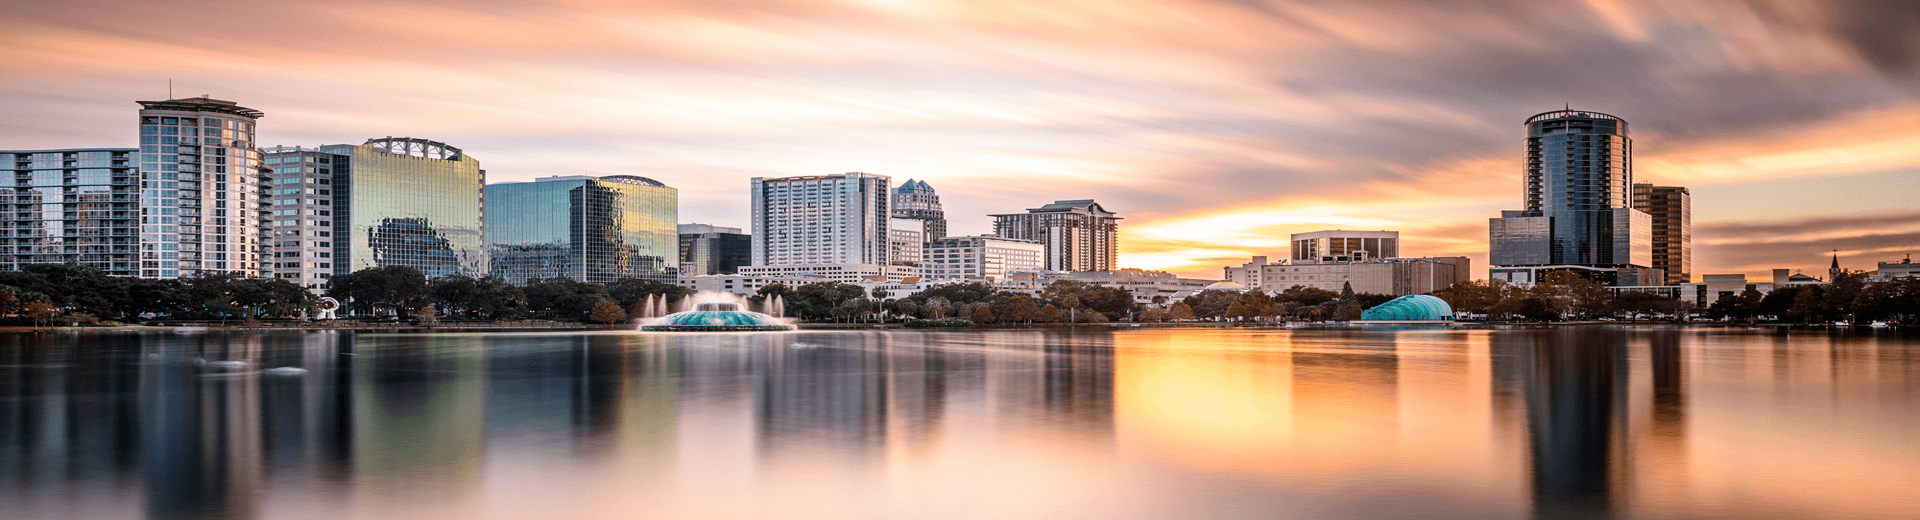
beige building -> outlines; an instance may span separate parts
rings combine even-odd
[[[1291,263],[1347,262],[1399,257],[1398,244],[1399,233],[1395,231],[1372,231],[1325,230],[1291,234]]]
[[[1392,258],[1355,262],[1326,262],[1311,264],[1280,264],[1263,266],[1260,289],[1268,291],[1280,291],[1293,286],[1304,286],[1336,291],[1341,291],[1346,283],[1351,283],[1355,292],[1400,296],[1414,294],[1428,294],[1458,282],[1470,280],[1472,272],[1470,259],[1466,257],[1429,257],[1425,258]]]
[[[923,257],[916,271],[918,276],[934,281],[971,280],[994,282],[1006,279],[1012,273],[1042,271],[1044,248],[1039,242],[1009,239],[993,236],[961,236],[941,238],[927,241],[922,248]]]

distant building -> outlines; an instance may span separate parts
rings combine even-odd
[[[1876,273],[1869,280],[1876,282],[1885,282],[1900,278],[1920,278],[1920,264],[1912,263],[1910,257],[1897,262],[1878,262]]]
[[[897,282],[915,276],[911,267],[868,264],[790,264],[771,266],[742,266],[737,275],[754,278],[784,281],[794,285],[817,282]]]
[[[1640,277],[1657,274],[1652,266],[1652,216],[1633,208],[1631,142],[1627,122],[1617,117],[1595,112],[1564,110],[1541,113],[1526,120],[1526,173],[1523,191],[1526,209],[1502,212],[1502,216],[1490,220],[1490,265],[1533,271],[1543,267],[1560,268],[1585,275],[1600,275],[1618,270],[1633,271],[1606,277],[1609,284],[1634,285]],[[1664,282],[1663,274],[1652,279]]]
[[[919,221],[909,219],[893,218],[889,224],[888,230],[889,236],[889,264],[899,266],[916,266],[921,263],[924,246],[927,239]]]
[[[1250,262],[1237,267],[1231,266],[1223,268],[1223,279],[1250,288],[1258,288],[1262,286],[1262,276],[1263,267],[1268,265],[1268,256],[1253,256]]]
[[[1683,187],[1634,184],[1634,208],[1649,214],[1651,221],[1652,248],[1651,267],[1664,271],[1666,284],[1671,285],[1691,282],[1693,256],[1691,246],[1691,204],[1690,189]]]
[[[1348,262],[1373,259],[1397,257],[1399,232],[1395,231],[1368,231],[1326,230],[1291,234],[1291,259],[1293,263]]]
[[[750,182],[752,237],[751,263],[755,266],[790,266],[865,265],[884,266],[888,264],[890,204],[892,197],[887,176],[853,172],[837,175],[772,178],[753,177]]]
[[[678,228],[680,272],[681,276],[708,274],[735,274],[740,266],[751,265],[751,236],[742,232],[739,228],[720,227],[703,224],[680,224]]]
[[[923,240],[937,239],[947,235],[947,222],[938,196],[934,189],[924,181],[917,181],[910,179],[894,190],[892,198],[892,214],[895,218],[912,220],[919,224],[916,228],[923,234]]]
[[[360,145],[324,145],[318,151],[348,158],[344,177],[336,167],[332,188],[333,263],[335,276],[373,267],[408,266],[432,278],[456,274],[477,276],[489,273],[484,218],[486,201],[483,196],[485,173],[476,159],[443,142],[407,137],[372,138]],[[324,185],[303,183],[295,187],[273,189],[273,197],[290,197],[288,190],[298,190],[303,198]]]
[[[101,148],[21,151],[0,151],[0,165],[11,170],[17,184],[0,189],[0,212],[10,221],[0,229],[0,270],[18,270],[29,263],[72,264],[95,268],[115,276],[139,276],[142,213],[140,207],[142,181],[137,166],[139,149]],[[165,206],[163,215],[174,219],[171,225],[155,225],[155,231],[179,225],[179,206]],[[177,262],[177,250],[171,250],[171,260]],[[157,215],[151,219],[157,224],[162,221]],[[177,180],[170,183],[178,191]]]
[[[260,277],[266,240],[261,240],[262,217],[260,154],[255,147],[255,123],[264,113],[227,101],[203,97],[139,102],[140,157],[142,226],[139,277],[169,279],[204,273],[236,273],[249,277]]]
[[[348,208],[348,183],[351,157],[310,148],[277,146],[263,150],[264,164],[268,172],[267,195],[270,257],[265,268],[268,277],[279,278],[314,290],[323,289],[326,283],[341,267],[336,256],[347,244],[335,239],[336,217],[344,218]]]
[[[941,237],[924,244],[925,256],[916,272],[920,276],[932,281],[961,280],[999,281],[1006,280],[1010,273],[1041,271],[1044,251],[1040,243],[992,236]]]
[[[679,261],[678,191],[650,178],[625,175],[601,176],[567,176],[542,178],[535,181],[488,184],[485,189],[487,203],[486,224],[491,274],[512,284],[526,284],[530,279],[562,277],[590,283],[610,283],[627,277],[669,282],[676,281]]]
[[[1260,289],[1278,292],[1297,285],[1340,292],[1349,282],[1355,292],[1400,296],[1414,294],[1429,294],[1459,282],[1471,280],[1472,275],[1471,260],[1466,257],[1427,257],[1423,258],[1384,258],[1361,261],[1266,265],[1262,269]]]
[[[1057,201],[1039,208],[1029,209],[1027,213],[995,215],[995,235],[1006,238],[1037,242],[1043,246],[1045,268],[1050,270],[1069,271],[1109,271],[1115,269],[1117,261],[1118,217],[1090,199]]]

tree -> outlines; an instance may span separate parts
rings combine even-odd
[[[1196,319],[1195,314],[1187,303],[1183,301],[1175,303],[1169,307],[1169,319],[1176,321],[1188,321]]]
[[[1013,322],[1031,323],[1040,314],[1040,308],[1031,297],[1021,295],[1010,298],[1006,320]]]
[[[1050,303],[1040,307],[1035,320],[1042,323],[1054,323],[1060,321],[1061,317],[1061,312],[1060,308]]]
[[[397,314],[406,309],[416,308],[425,302],[429,295],[426,277],[419,271],[411,267],[394,265],[370,268],[331,278],[327,284],[326,295],[370,313],[376,313],[383,309],[391,310]]]
[[[977,305],[974,310],[971,316],[971,320],[977,324],[986,324],[995,322],[995,317],[988,307],[983,305]]]
[[[1248,310],[1248,306],[1244,303],[1244,299],[1235,299],[1229,306],[1223,314],[1224,317],[1233,321],[1241,321],[1254,315]]]
[[[608,297],[623,309],[632,308],[644,302],[649,295],[666,299],[670,308],[678,304],[686,297],[692,294],[692,290],[673,283],[638,278],[626,277],[607,285]]]
[[[1233,291],[1215,290],[1203,290],[1190,295],[1179,303],[1187,306],[1190,313],[1196,318],[1219,318],[1224,316],[1231,304],[1238,300],[1239,294]]]
[[[60,314],[60,309],[49,302],[35,301],[25,305],[23,309],[23,314],[34,322],[36,327],[48,327],[52,320]]]
[[[606,286],[577,281],[564,277],[529,280],[523,291],[526,296],[528,309],[533,314],[551,319],[588,321],[594,307],[599,301],[610,299]]]
[[[439,312],[437,308],[431,305],[427,305],[422,307],[416,311],[416,317],[420,324],[430,326],[438,324]]]
[[[430,300],[446,315],[474,319],[509,319],[526,315],[529,301],[522,289],[493,276],[472,277],[461,275],[450,275],[429,280]]]
[[[596,302],[593,307],[590,317],[591,321],[598,323],[607,324],[621,323],[628,321],[628,315],[622,310],[620,305],[611,300],[603,299]]]
[[[1354,321],[1360,318],[1362,310],[1349,282],[1345,282],[1333,314],[1333,321]]]

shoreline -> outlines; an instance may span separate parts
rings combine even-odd
[[[1378,323],[1350,322],[1291,322],[1245,323],[1202,322],[1182,323],[1128,323],[996,325],[989,326],[908,328],[898,323],[867,324],[798,323],[800,331],[866,330],[1009,330],[1102,328],[1107,329],[1176,329],[1309,330],[1313,329],[1422,328],[1437,330],[1617,326],[1640,327],[1727,328],[1797,330],[1905,330],[1913,328],[1900,326],[1878,327],[1849,325],[1760,323],[1752,324],[1713,322],[1639,322],[1580,321],[1539,323],[1509,322],[1404,322]],[[236,324],[122,325],[30,327],[16,326],[0,327],[0,332],[170,332],[176,333],[254,331],[365,331],[437,333],[566,331],[637,331],[637,324],[602,325],[556,322],[517,322],[519,323],[431,325],[361,323],[245,326]]]

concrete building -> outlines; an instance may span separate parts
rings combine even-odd
[[[1250,288],[1258,288],[1262,286],[1262,274],[1264,266],[1268,265],[1268,256],[1253,256],[1250,262],[1237,267],[1229,266],[1223,268],[1223,279]]]
[[[801,266],[862,265],[883,266],[889,264],[890,177],[852,172],[838,175],[750,179],[752,243],[751,261],[753,266]]]
[[[653,179],[627,175],[604,176],[561,176],[541,178],[533,182],[510,182],[485,185],[486,212],[485,222],[490,274],[513,284],[526,284],[530,279],[564,277],[579,281],[605,284],[628,278],[675,282],[680,262],[677,190]]]
[[[263,149],[264,164],[269,173],[267,187],[269,260],[264,268],[269,277],[280,278],[310,289],[320,290],[337,271],[335,229],[336,210],[344,217],[345,206],[335,206],[336,186],[345,195],[352,157],[322,151],[312,148],[277,146]]]
[[[739,228],[721,227],[704,224],[678,224],[680,275],[725,274],[735,274],[740,266],[750,265],[752,241],[750,235],[741,232]]]
[[[1369,231],[1326,230],[1291,234],[1291,259],[1294,264],[1309,263],[1365,261],[1370,259],[1391,258],[1399,256],[1398,247],[1399,232],[1395,231]]]
[[[991,236],[963,236],[959,237],[946,237],[929,241],[924,246],[925,256],[917,271],[918,275],[931,281],[974,280],[993,282],[1006,279],[1012,273],[1042,271],[1044,251],[1042,245],[1036,242]]]
[[[11,170],[16,181],[12,187],[0,188],[0,215],[5,215],[5,225],[0,227],[0,270],[18,270],[29,263],[70,264],[96,268],[115,276],[138,276],[140,254],[142,181],[136,165],[140,150],[121,148],[0,151],[0,165]],[[177,207],[167,207],[176,212],[169,216],[179,218]]]
[[[409,266],[432,278],[456,274],[478,276],[490,273],[485,231],[485,174],[478,161],[458,148],[437,141],[406,137],[371,138],[361,145],[322,145],[317,150],[332,157],[332,184],[321,184],[318,172],[300,172],[303,181],[271,189],[271,197],[304,199],[296,206],[302,210],[320,207],[305,199],[321,197],[320,191],[331,191],[332,260],[334,277],[372,267]],[[296,228],[306,231],[327,227],[324,220],[303,215]]]
[[[889,224],[889,264],[900,266],[919,266],[922,261],[922,254],[927,238],[920,221],[909,219],[893,218]]]
[[[1650,267],[1663,270],[1665,277],[1665,283],[1671,285],[1691,282],[1693,256],[1691,246],[1691,197],[1689,188],[1673,186],[1656,186],[1649,184],[1634,184],[1634,208],[1648,214],[1651,220],[1652,252]]]
[[[1910,257],[1897,262],[1878,262],[1876,273],[1869,277],[1869,281],[1878,282],[1885,282],[1900,278],[1920,278],[1920,264],[1913,264]]]
[[[945,237],[947,233],[947,222],[938,196],[934,189],[924,181],[917,181],[910,179],[893,191],[892,217],[914,221],[915,227],[923,236],[923,240],[929,240]]]
[[[1617,117],[1595,112],[1563,110],[1539,114],[1526,119],[1526,173],[1523,191],[1525,210],[1503,211],[1501,217],[1490,219],[1490,264],[1499,267],[1533,267],[1568,266],[1583,274],[1598,274],[1619,269],[1652,270],[1652,216],[1633,208],[1632,177],[1632,144],[1627,122]],[[1635,285],[1641,271],[1607,278],[1611,285]]]
[[[1470,280],[1472,275],[1471,261],[1466,257],[1427,257],[1423,258],[1384,258],[1364,261],[1293,264],[1279,264],[1263,266],[1259,289],[1272,292],[1281,291],[1294,286],[1304,286],[1336,291],[1342,290],[1345,284],[1350,283],[1355,292],[1400,296],[1412,294],[1428,294],[1459,282]]]
[[[911,267],[868,264],[837,264],[793,265],[742,266],[737,274],[746,277],[774,280],[796,281],[800,283],[825,282],[897,282],[915,276]]]
[[[1027,209],[1028,213],[991,215],[995,218],[995,235],[1006,238],[1038,242],[1044,247],[1044,264],[1046,269],[1065,271],[1109,271],[1117,268],[1118,218],[1115,213],[1107,211],[1092,199],[1057,201],[1039,208]]]
[[[264,242],[261,238],[263,204],[259,198],[262,188],[261,156],[255,145],[255,122],[265,114],[227,101],[203,97],[140,102],[139,118],[141,191],[141,243],[139,277],[167,279],[204,273],[237,273],[249,277],[262,276]]]

